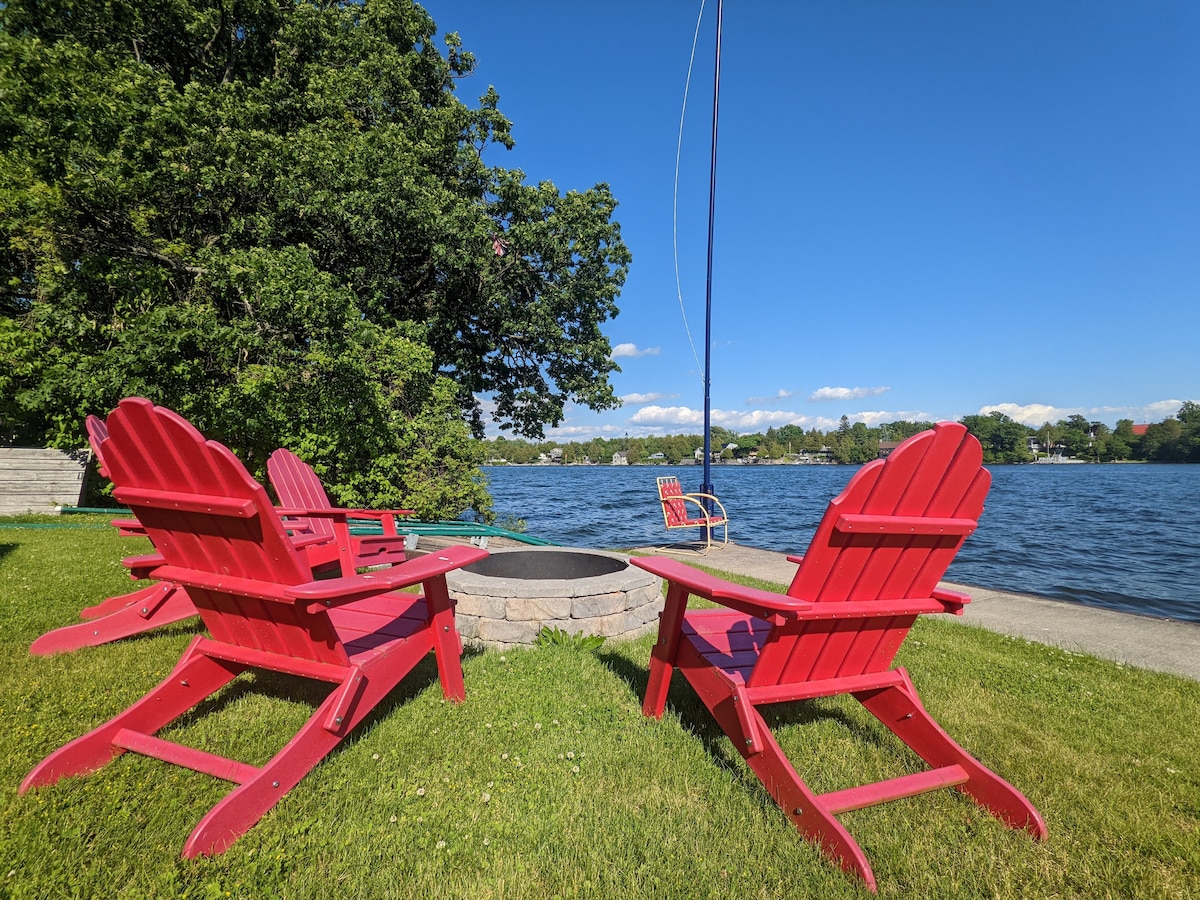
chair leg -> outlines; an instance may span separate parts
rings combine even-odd
[[[118,732],[125,729],[150,736],[218,690],[239,674],[243,667],[226,665],[205,655],[196,648],[204,639],[198,636],[189,646],[178,664],[162,682],[125,711],[92,731],[70,742],[48,756],[27,775],[18,790],[22,794],[31,788],[52,784],[64,777],[85,774],[98,770],[124,751],[112,743]]]
[[[968,781],[955,786],[1011,828],[1027,831],[1040,841],[1048,835],[1044,820],[1029,800],[1009,783],[984,766],[946,733],[925,709],[907,672],[903,668],[894,670],[902,677],[899,685],[853,694],[860,703],[930,766],[936,768],[956,764],[968,773]]]
[[[817,845],[822,852],[846,871],[862,879],[870,891],[875,892],[877,888],[875,877],[864,852],[840,821],[824,807],[794,769],[757,711],[753,709],[752,714],[760,719],[760,738],[764,749],[756,754],[743,753],[747,763],[771,796],[807,841]]]
[[[168,582],[164,582],[127,595],[131,601],[98,618],[53,630],[36,639],[29,649],[32,654],[41,656],[70,651],[89,646],[96,646],[141,633],[197,615],[194,603],[183,588]],[[105,601],[101,606],[105,606],[111,601]]]
[[[651,653],[648,680],[643,705],[643,715],[660,719],[664,710],[671,678],[682,639],[682,626],[689,594],[687,588],[677,583],[670,583],[663,611],[660,615],[658,637]]]
[[[423,590],[432,632],[434,653],[444,697],[456,701],[463,701],[465,697],[465,688],[461,664],[462,643],[456,628],[453,605],[450,599],[444,574],[423,583]]]
[[[826,809],[792,766],[757,709],[752,706],[741,712],[757,734],[758,753],[752,749],[728,681],[710,665],[682,668],[691,685],[770,795],[805,839],[814,844],[844,870],[861,878],[871,892],[876,892],[876,880],[865,853],[838,819]]]
[[[352,666],[345,679],[361,678],[361,687],[333,728],[329,727],[335,706],[343,701],[347,680],[336,686],[297,733],[272,759],[215,805],[201,820],[188,838],[182,853],[183,858],[221,854],[252,827],[342,741],[399,683],[428,652],[428,644],[405,642],[360,668]]]
[[[87,607],[80,611],[80,619],[91,620],[107,615],[127,606],[139,603],[143,606],[156,601],[160,593],[174,586],[169,583],[158,582],[128,594],[110,597],[98,604]]]

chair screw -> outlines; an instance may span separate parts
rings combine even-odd
[[[803,811],[801,807],[796,807],[793,812],[794,815],[799,816],[803,814]]]
[[[281,785],[278,781],[273,781],[272,783],[272,787],[277,788]]]
[[[180,682],[181,686],[187,687],[191,686],[190,685],[187,679],[185,679]]]
[[[140,611],[143,615],[148,613],[148,608],[146,607],[142,607]]]

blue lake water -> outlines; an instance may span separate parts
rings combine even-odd
[[[1200,622],[1200,465],[1028,465],[992,467],[993,484],[979,529],[968,540],[950,568],[947,579],[970,585],[1027,593],[1135,613]],[[698,467],[538,466],[485,468],[497,516],[526,520],[528,533],[567,546],[598,548],[648,546],[686,538],[687,532],[665,532],[656,497],[655,476],[677,474],[686,490],[698,491],[703,471]],[[858,468],[850,466],[719,466],[712,469],[712,480],[732,522],[730,537],[741,544],[797,554],[805,550],[829,500],[839,492]]]

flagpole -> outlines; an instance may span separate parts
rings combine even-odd
[[[711,478],[711,360],[712,345],[711,330],[713,249],[717,151],[723,0],[718,0],[717,5],[713,99],[708,221],[705,336],[704,408],[704,461],[702,493],[715,494]],[[712,513],[711,501],[706,501],[708,512]]]

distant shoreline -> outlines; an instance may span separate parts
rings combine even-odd
[[[620,465],[600,462],[574,462],[568,463],[546,462],[522,463],[502,462],[489,462],[481,464],[481,468],[543,468],[550,469],[583,467],[615,469],[636,468],[701,468],[701,463],[687,462],[672,463],[660,462],[643,462]],[[984,464],[989,467],[1002,466],[1048,468],[1052,467],[1081,465],[1092,466],[1188,466],[1196,463],[1141,460],[1125,460],[1097,461],[1074,459],[1062,459],[1053,461],[1043,460],[1028,462],[989,462]],[[726,468],[781,468],[785,467],[804,468],[813,468],[863,465],[859,463],[821,462],[799,463],[713,461],[712,466]]]

